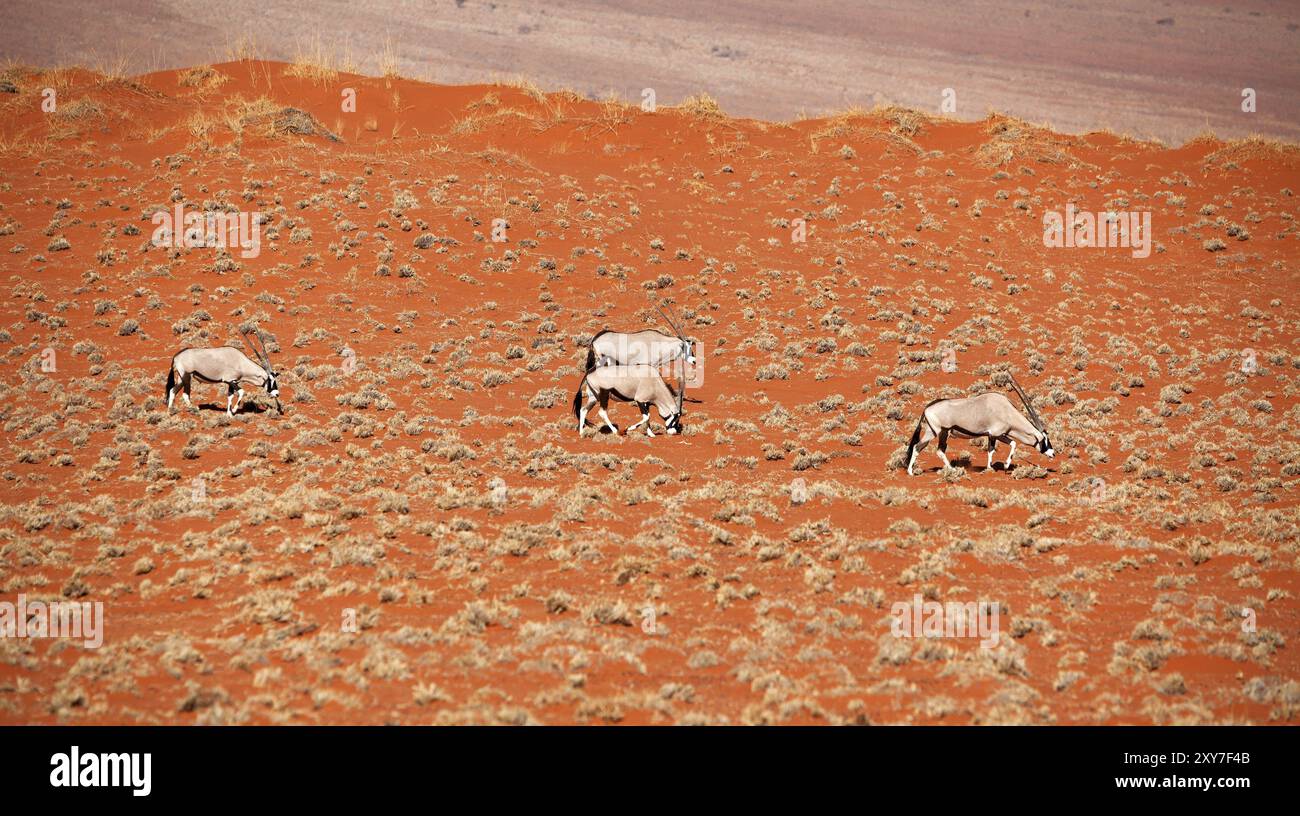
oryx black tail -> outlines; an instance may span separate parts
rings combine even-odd
[[[581,418],[580,409],[583,399],[583,395],[584,389],[587,383],[587,379],[585,375],[578,387],[574,397],[572,406],[574,418]]]
[[[911,462],[912,457],[921,435],[921,428],[924,421],[924,411],[919,419],[909,443],[902,467],[906,468],[908,463]]]

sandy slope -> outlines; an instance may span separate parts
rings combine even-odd
[[[1198,141],[1173,150],[1107,135],[1065,137],[1004,118],[957,124],[894,110],[786,125],[730,119],[704,108],[643,111],[503,86],[440,87],[403,80],[286,77],[281,63],[227,63],[210,75],[165,73],[118,83],[81,72],[9,75],[21,92],[0,98],[0,244],[7,270],[2,319],[4,504],[0,511],[0,595],[104,602],[109,634],[98,651],[47,641],[0,639],[0,722],[620,722],[1293,723],[1300,703],[1297,529],[1297,155],[1294,148]],[[587,338],[602,327],[656,325],[656,303],[672,302],[706,352],[685,437],[577,436],[569,408]],[[993,372],[1010,368],[1037,400],[1059,453],[1054,462],[1022,448],[1015,469],[984,472],[982,451],[954,441],[959,468],[905,476],[895,465],[926,401],[993,387]],[[282,377],[287,414],[265,412],[265,397],[231,420],[217,388],[198,386],[199,412],[164,410],[166,361],[182,346],[228,343],[246,324],[262,328]],[[150,246],[150,213],[173,204],[262,211],[268,218],[260,257]],[[1045,249],[1041,216],[1070,202],[1085,210],[1150,210],[1157,244],[1145,260],[1123,249]],[[1000,643],[892,637],[890,607],[915,597],[996,603],[1004,610]],[[308,110],[343,142],[270,131],[284,104]],[[38,112],[42,87],[59,89],[59,114]],[[358,112],[339,112],[340,88],[357,89]],[[791,243],[791,219],[807,218],[808,242]],[[494,218],[509,221],[508,243],[489,241]],[[44,348],[56,350],[57,371],[40,370]]]
[[[228,0],[217,7],[202,0],[70,0],[56,4],[22,0],[7,5],[0,33],[0,54],[36,65],[123,63],[131,74],[231,58],[225,44],[252,37],[261,56],[291,61],[299,51],[320,47],[377,75],[387,54],[406,75],[451,84],[485,82],[522,73],[549,91],[569,88],[601,98],[611,91],[634,101],[650,86],[664,105],[706,90],[734,114],[778,120],[892,103],[938,113],[944,88],[954,90],[957,117],[975,121],[996,110],[1071,133],[1110,129],[1179,143],[1209,129],[1226,138],[1258,133],[1300,141],[1300,12],[1291,0],[1190,0],[1138,3],[1110,0],[1071,3],[1015,0],[804,0],[795,4],[762,0],[550,0],[542,4],[525,0],[321,0],[311,3]],[[1241,111],[1243,87],[1258,92],[1255,113]]]

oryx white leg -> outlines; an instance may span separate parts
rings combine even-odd
[[[989,443],[987,464],[985,472],[988,472],[992,470],[992,465],[994,453],[996,445],[996,440],[992,438],[989,438],[988,443]]]
[[[1010,442],[1009,452],[1004,464],[1004,469],[1010,469],[1012,461],[1016,448],[1016,442],[1013,438]]]
[[[168,395],[167,408],[169,412],[171,411],[176,393],[180,389],[176,388],[169,389]]]
[[[191,385],[191,379],[189,375],[182,377],[181,390],[185,403],[188,408],[194,408],[193,404],[190,397]]]
[[[227,404],[227,413],[229,416],[233,416],[232,405],[234,398],[234,393],[228,395]]]
[[[608,416],[604,407],[603,406],[599,408],[598,413],[612,433],[617,433],[617,429]]]
[[[612,422],[608,416],[607,411],[609,396],[609,392],[603,392],[598,399],[599,405],[599,414],[612,433],[617,434],[617,428]]]
[[[244,401],[245,393],[242,388],[238,390],[234,407],[234,411],[238,413],[242,406],[242,402]]]
[[[641,425],[649,422],[648,406],[639,406],[642,410],[642,418],[626,430],[629,435],[634,430]],[[647,423],[647,434],[653,437],[653,435]]]
[[[946,445],[948,437],[948,430],[942,430],[938,437],[938,443],[936,447],[936,452],[942,462],[945,469],[951,466],[946,454]]]

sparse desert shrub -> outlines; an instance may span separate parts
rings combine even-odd
[[[543,410],[552,408],[563,401],[567,397],[568,393],[565,389],[556,387],[539,390],[529,401],[528,405],[531,409],[538,410]]]
[[[759,381],[772,380],[785,380],[789,379],[790,373],[786,367],[776,363],[771,363],[761,367],[756,371],[755,379]]]

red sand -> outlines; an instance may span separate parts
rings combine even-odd
[[[661,107],[656,113],[502,86],[451,87],[348,76],[315,82],[286,75],[283,63],[243,62],[183,85],[174,71],[116,83],[82,71],[14,75],[21,93],[0,98],[0,244],[10,280],[3,322],[5,482],[0,596],[104,603],[106,643],[93,651],[65,641],[0,639],[0,722],[153,723],[619,722],[624,723],[1288,723],[1298,716],[1297,475],[1296,197],[1300,165],[1295,147],[1200,140],[1171,150],[1110,135],[1062,136],[1006,119],[960,124],[892,110],[785,125]],[[603,327],[657,326],[659,302],[671,302],[705,350],[705,380],[681,437],[576,436],[570,405],[589,337]],[[1012,471],[983,472],[984,453],[964,441],[948,448],[965,472],[940,473],[931,447],[914,478],[895,467],[924,403],[994,386],[994,367],[1014,370],[1052,430],[1055,461],[1021,448]],[[228,343],[248,322],[261,326],[281,376],[284,417],[256,404],[228,420],[221,388],[196,385],[197,411],[165,411],[167,361],[180,347]],[[260,257],[150,247],[149,207],[172,208],[173,198],[266,213]],[[1143,260],[1126,249],[1046,249],[1041,217],[1072,202],[1079,211],[1151,211],[1156,248]],[[1002,639],[990,650],[969,639],[895,639],[890,607],[915,597],[1000,603]],[[266,119],[240,119],[240,102],[265,98],[309,112],[343,141],[268,132]],[[792,245],[786,221],[807,217],[808,242]],[[57,88],[60,113],[40,112],[41,88]],[[493,218],[509,221],[509,243],[491,242]],[[340,112],[341,88],[357,90],[357,113]],[[55,349],[57,371],[40,370],[44,348]],[[616,404],[614,421],[630,426],[635,410]]]

